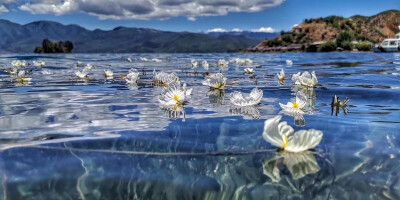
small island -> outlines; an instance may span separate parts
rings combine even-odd
[[[74,47],[72,42],[70,41],[64,41],[66,42],[61,41],[57,42],[53,42],[48,39],[44,39],[42,43],[42,46],[37,46],[34,51],[34,53],[71,53]]]

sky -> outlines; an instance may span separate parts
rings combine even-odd
[[[64,24],[76,24],[91,30],[97,29],[110,30],[118,26],[150,28],[168,31],[183,31],[196,32],[219,31],[248,31],[269,32],[285,30],[289,30],[296,24],[301,24],[305,18],[325,17],[332,15],[347,17],[358,15],[370,16],[386,10],[395,9],[400,10],[400,0],[116,0],[112,1],[104,0],[0,0],[0,18],[23,24],[41,20],[55,21]]]

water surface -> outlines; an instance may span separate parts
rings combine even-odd
[[[344,53],[315,54],[80,54],[58,55],[0,55],[0,176],[2,187],[0,195],[3,199],[312,199],[400,199],[399,165],[400,147],[400,54]],[[286,121],[297,130],[314,128],[324,132],[322,143],[314,150],[300,154],[287,154],[279,152],[262,138],[264,121],[280,113],[279,102],[286,104],[300,89],[291,85],[290,77],[282,86],[275,77],[282,67],[288,75],[305,71],[315,71],[321,86],[304,92],[308,94],[312,113],[304,116],[304,121],[298,124],[293,117],[283,115],[282,121]],[[157,98],[162,89],[152,84],[152,70],[176,72],[182,81],[194,90],[184,109],[184,113],[173,115],[160,109]],[[264,91],[262,103],[250,111],[231,107],[228,95],[234,91],[249,93],[255,86]],[[25,60],[31,63],[35,60],[43,60],[47,64],[41,69],[30,65],[32,83],[19,85],[6,71],[14,60]],[[221,59],[229,60],[233,58],[251,58],[256,75],[244,75],[245,66],[231,65],[227,68],[211,67],[207,70],[201,67],[193,69],[189,66],[191,59],[213,63]],[[208,87],[202,85],[203,73],[221,71],[227,78],[230,86],[222,93],[211,93]],[[128,87],[119,77],[133,67],[141,72],[141,80],[137,87]],[[94,68],[90,74],[90,82],[75,79],[74,71],[84,69],[76,66],[77,61],[93,64]],[[332,112],[330,104],[334,95],[350,98],[347,115],[341,110]],[[139,57],[163,59],[163,63],[139,62]],[[105,80],[103,69],[114,70],[114,80]],[[285,59],[293,60],[294,66],[286,66]],[[42,75],[43,70],[50,70],[52,75]],[[132,64],[126,61],[129,56],[133,59]]]

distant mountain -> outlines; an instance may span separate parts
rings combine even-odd
[[[64,25],[56,22],[44,21],[35,22],[24,25],[17,24],[9,21],[0,19],[0,53],[33,53],[36,46],[41,46],[44,39],[48,39],[52,41],[72,41],[74,48],[73,53],[165,53],[180,53],[197,52],[201,53],[214,52],[233,52],[253,46],[259,43],[259,40],[241,35],[228,35],[212,36],[200,33],[159,31],[153,29],[118,27],[109,31],[100,30],[98,29],[91,31],[76,25]]]
[[[279,36],[279,33],[273,32],[275,33],[258,32],[244,31],[232,31],[230,32],[209,32],[206,34],[212,36],[216,37],[224,35],[239,36],[243,36],[249,38],[255,39],[260,41],[260,42],[267,39],[271,39],[276,37]]]

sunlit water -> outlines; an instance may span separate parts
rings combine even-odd
[[[140,54],[14,55],[0,55],[0,174],[2,199],[312,199],[400,199],[400,54],[389,54],[334,53],[330,54]],[[300,89],[292,86],[289,76],[284,85],[279,84],[276,75],[282,67],[288,75],[299,72],[315,70],[320,84],[316,89],[303,91],[308,94],[312,113],[304,116],[304,121],[296,122],[292,117],[283,115],[282,121],[286,121],[297,130],[314,128],[324,132],[323,140],[315,150],[299,154],[281,153],[263,139],[262,134],[265,120],[275,116],[280,112],[279,102],[286,104]],[[157,98],[162,89],[152,84],[152,70],[176,72],[182,81],[194,89],[184,108],[184,113],[171,114],[160,109]],[[230,65],[221,71],[229,80],[225,93],[214,94],[201,84],[204,72],[216,73],[222,68],[210,66],[209,71],[200,67],[193,69],[189,66],[191,59],[206,60],[213,65],[219,58],[228,60],[234,58],[251,58],[256,76],[244,74],[245,66]],[[254,86],[264,91],[264,97],[260,105],[249,111],[231,107],[228,95],[234,91],[249,93]],[[30,65],[26,70],[32,70],[32,83],[19,85],[5,70],[10,69],[12,60],[25,60],[31,63],[35,60],[43,60],[47,64],[41,69]],[[133,67],[141,72],[141,79],[137,87],[128,87],[119,77]],[[77,61],[93,64],[94,68],[89,75],[90,82],[75,79],[74,71],[84,69],[76,66]],[[341,110],[332,112],[330,104],[334,95],[350,98],[347,115]],[[105,80],[103,69],[113,69],[115,80]],[[163,63],[139,62],[139,57],[163,59]],[[293,60],[293,66],[286,66],[285,59]],[[42,75],[43,70],[50,70],[53,75]],[[129,56],[133,59],[132,64],[126,61]]]

